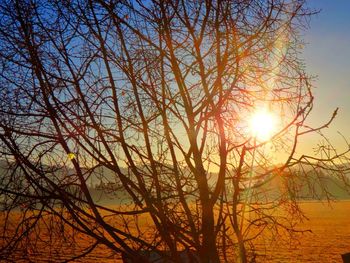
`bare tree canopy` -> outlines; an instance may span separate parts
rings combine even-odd
[[[0,159],[1,259],[7,259],[15,250],[47,253],[53,258],[64,255],[66,261],[86,256],[103,244],[112,252],[140,262],[151,261],[146,252],[177,262],[183,262],[184,250],[198,262],[247,262],[254,257],[254,242],[265,230],[274,236],[289,237],[298,231],[295,227],[302,215],[297,202],[301,197],[301,189],[308,188],[314,197],[332,198],[322,180],[332,178],[348,183],[348,151],[339,153],[324,137],[325,143],[318,146],[318,155],[297,154],[299,139],[310,133],[322,134],[337,114],[336,110],[321,127],[311,127],[306,123],[313,106],[313,87],[300,57],[303,43],[301,36],[313,11],[307,9],[303,0],[266,0],[208,1],[158,0],[63,1],[20,0],[0,2]],[[264,112],[274,115],[274,129],[260,136],[263,123],[251,130],[251,117]],[[91,240],[76,245],[78,238]],[[315,180],[321,185],[315,190]],[[257,121],[268,122],[263,118]]]

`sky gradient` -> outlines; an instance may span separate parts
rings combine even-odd
[[[320,12],[311,18],[310,27],[304,34],[304,39],[306,43],[303,56],[305,60],[307,73],[316,77],[313,83],[316,88],[314,92],[315,99],[313,112],[310,118],[309,123],[315,126],[320,125],[328,121],[335,109],[339,107],[338,115],[331,126],[325,132],[338,149],[345,149],[345,142],[337,132],[341,132],[350,142],[350,18],[349,14],[350,8],[350,1],[346,0],[308,0],[308,6],[315,10],[320,10]],[[313,136],[308,136],[305,140],[304,145],[299,149],[312,147],[321,139]]]

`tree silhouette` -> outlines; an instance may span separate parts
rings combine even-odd
[[[152,251],[175,262],[181,262],[181,250],[192,250],[202,262],[238,261],[245,262],[254,258],[254,241],[265,232],[283,237],[298,232],[294,225],[302,216],[298,203],[301,188],[326,177],[338,178],[347,183],[347,152],[340,153],[327,142],[318,146],[319,155],[297,155],[298,139],[309,133],[322,134],[322,129],[328,127],[338,111],[321,127],[309,127],[306,121],[312,109],[313,89],[300,56],[303,43],[300,36],[313,12],[307,9],[303,1],[292,0],[204,1],[116,1],[2,1],[0,5],[0,98],[0,131],[2,170],[0,189],[1,193],[2,225],[1,258],[7,258],[15,251],[31,251],[33,255],[39,251],[53,258],[64,255],[67,261],[86,256],[101,245],[139,262],[147,262],[145,251]],[[249,120],[254,113],[262,110],[274,112],[279,120],[275,132],[267,139],[260,139],[249,130]],[[325,185],[321,183],[320,197],[332,198]],[[99,199],[98,195],[109,200],[108,204]],[[91,242],[81,242],[87,237]]]

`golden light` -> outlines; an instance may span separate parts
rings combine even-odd
[[[69,160],[73,160],[75,158],[75,154],[73,153],[68,153],[67,156]]]
[[[253,137],[260,141],[265,141],[270,139],[273,135],[276,130],[277,122],[276,116],[273,113],[266,110],[256,111],[251,117],[250,122],[250,131]]]

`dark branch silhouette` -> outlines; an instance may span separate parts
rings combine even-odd
[[[31,1],[19,0],[0,2],[0,192],[1,226],[0,259],[22,259],[32,261],[37,257],[68,262],[102,250],[106,258],[122,257],[132,262],[151,262],[151,255],[177,262],[183,262],[187,250],[195,262],[247,262],[254,259],[254,241],[265,232],[275,237],[290,238],[302,231],[295,226],[304,217],[297,203],[302,198],[333,198],[324,180],[339,180],[348,188],[348,150],[340,154],[321,133],[336,117],[337,111],[319,127],[310,127],[307,122],[313,103],[313,88],[300,58],[301,32],[307,27],[309,18],[314,12],[305,8],[304,1],[257,0],[241,1],[116,1]],[[268,140],[259,140],[249,130],[249,117],[260,108],[277,114],[280,119],[277,130]],[[325,144],[318,145],[318,155],[297,152],[300,138],[310,133],[321,136]]]

